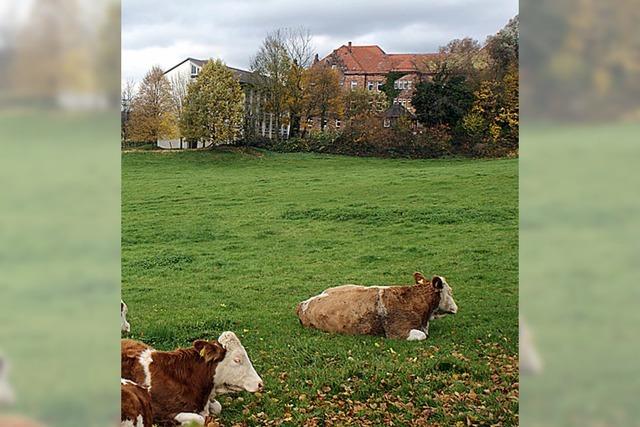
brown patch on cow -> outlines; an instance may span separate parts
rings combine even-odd
[[[149,366],[149,371],[151,375],[151,384],[150,391],[154,423],[161,426],[170,425],[176,425],[175,416],[180,412],[201,413],[208,401],[214,386],[214,375],[218,362],[224,358],[226,351],[217,341],[207,341],[199,340],[194,343],[194,347],[166,352],[153,350],[151,354],[152,362]],[[140,355],[150,347],[144,344],[131,340],[122,340],[122,377],[143,384],[145,377],[144,369],[139,361]],[[137,362],[138,367],[134,366],[132,360]]]
[[[386,337],[393,338],[406,339],[412,329],[421,330],[426,327],[430,317],[437,307],[440,301],[440,293],[428,282],[414,286],[394,286],[383,290],[381,297],[382,303],[386,309],[387,313],[384,319],[384,328]]]
[[[121,378],[128,379],[139,384],[145,384],[145,372],[139,360],[140,355],[146,350],[152,348],[141,342],[129,339],[123,339],[121,342]]]
[[[153,414],[152,409],[151,397],[147,389],[133,382],[128,381],[121,385],[121,421],[132,421],[134,426],[136,426],[139,415],[142,417],[144,427],[152,427]]]
[[[440,290],[436,288],[420,273],[413,273],[416,285],[404,286],[370,287],[355,285],[346,285],[325,290],[319,295],[297,305],[296,312],[303,326],[314,328],[329,332],[357,335],[383,335],[389,338],[399,338],[406,339],[412,329],[421,330],[427,326],[429,319],[440,303]]]

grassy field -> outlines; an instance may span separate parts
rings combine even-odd
[[[221,398],[223,424],[343,425],[353,423],[360,425],[511,425],[518,425],[517,320],[518,308],[518,160],[401,160],[352,158],[316,155],[216,151],[212,152],[124,153],[122,167],[122,293],[130,308],[131,336],[164,350],[188,345],[197,338],[214,338],[225,329],[239,334],[266,385],[264,394],[245,394]],[[444,275],[453,288],[460,313],[432,323],[427,342],[390,341],[380,337],[339,336],[301,328],[294,312],[296,303],[328,287],[346,283],[375,284],[409,284],[414,271]]]

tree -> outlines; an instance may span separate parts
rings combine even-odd
[[[431,81],[425,81],[421,82],[416,86],[416,90],[412,100],[412,104],[415,108],[417,117],[420,122],[427,126],[441,125],[445,124],[455,127],[458,123],[467,113],[471,107],[474,101],[473,92],[464,75],[456,75],[450,76],[444,73],[440,73],[435,75]]]
[[[129,131],[129,122],[131,110],[131,104],[133,99],[135,95],[135,85],[134,81],[130,79],[131,80],[127,80],[122,88],[121,95],[121,139],[123,143],[130,140]]]
[[[301,125],[301,116],[304,108],[303,101],[303,79],[304,71],[311,66],[314,55],[314,51],[310,32],[301,27],[299,28],[289,28],[282,30],[285,48],[291,62],[290,70],[287,76],[285,85],[287,97],[286,104],[289,111],[290,125],[290,136],[298,136]]]
[[[144,77],[136,94],[133,98],[129,118],[128,134],[130,139],[135,141],[156,142],[160,139],[171,139],[177,137],[177,122],[174,107],[171,96],[171,85],[159,66],[154,66]]]
[[[385,78],[385,83],[381,86],[381,90],[386,96],[389,103],[390,104],[394,102],[395,98],[397,98],[401,91],[401,90],[395,87],[395,81],[406,75],[406,73],[400,72],[389,72]]]
[[[250,68],[254,73],[256,80],[255,84],[265,95],[265,110],[273,114],[275,127],[277,131],[275,137],[279,138],[279,131],[283,122],[283,118],[284,114],[287,109],[287,102],[290,95],[287,89],[288,81],[291,77],[291,73],[292,61],[287,50],[286,38],[284,31],[279,29],[267,35],[254,58],[252,59]]]
[[[184,100],[180,126],[183,135],[189,141],[199,141],[210,142],[215,144],[233,142],[241,135],[244,116],[244,94],[237,79],[229,68],[220,60],[210,60],[203,67],[195,81],[188,85],[187,94]]]
[[[86,90],[90,84],[87,80],[92,76],[91,59],[91,43],[86,36],[86,32],[80,21],[77,0],[36,0],[31,3],[28,21],[20,26],[15,36],[15,56],[9,71],[10,86],[18,94],[31,99],[52,102],[63,92],[71,90]]]
[[[100,90],[106,94],[109,103],[117,105],[118,99],[118,91],[120,84],[117,73],[112,72],[114,67],[120,67],[121,49],[121,39],[119,30],[121,27],[121,9],[120,2],[109,2],[104,9],[105,17],[98,33],[98,39],[96,42],[97,68],[96,72]]]
[[[370,116],[382,113],[388,108],[389,103],[384,93],[380,92],[372,91],[362,88],[358,88],[348,91],[344,96],[344,115],[347,120],[365,116]]]
[[[488,55],[492,74],[491,78],[499,80],[503,78],[513,67],[518,65],[519,51],[519,17],[517,16],[510,20],[506,26],[493,36],[488,37],[485,45],[485,49]]]
[[[337,70],[333,69],[328,65],[324,63],[319,63],[306,70],[304,77],[304,96],[305,116],[308,118],[319,117],[321,132],[325,129],[327,120],[331,116],[337,117],[341,115],[343,107],[342,102],[342,89],[340,85],[340,76]]]
[[[517,144],[519,123],[518,90],[518,73],[516,67],[511,67],[504,76],[503,81],[491,80],[486,80],[482,82],[479,88],[475,93],[475,100],[471,109],[462,121],[462,127],[473,140],[486,142]]]

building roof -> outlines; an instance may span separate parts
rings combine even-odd
[[[437,58],[440,54],[436,53],[414,54],[416,53],[398,54],[389,54],[376,45],[354,46],[350,41],[348,45],[343,45],[335,50],[321,61],[337,61],[341,63],[345,72],[350,73],[385,74],[391,72],[414,72],[419,71],[420,66],[429,61]]]
[[[231,70],[240,83],[252,83],[255,81],[253,72],[228,66],[226,67]],[[193,63],[200,67],[203,67],[205,63],[210,60],[204,60],[189,57],[165,71],[164,74],[166,74],[188,61]]]

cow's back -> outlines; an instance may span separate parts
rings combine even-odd
[[[367,287],[356,285],[344,285],[338,287],[330,288],[318,295],[300,303],[296,311],[301,322],[304,326],[311,327],[330,332],[346,334],[361,334],[378,335],[383,333],[381,318],[377,304],[379,288],[375,287]]]
[[[145,384],[145,372],[143,367],[140,362],[140,355],[147,350],[152,350],[152,348],[141,342],[129,339],[123,339],[121,342],[121,377],[132,381],[139,384]]]
[[[131,421],[131,425],[138,427],[152,427],[153,417],[151,403],[151,397],[148,391],[144,388],[130,381],[124,380],[121,385],[121,418],[122,426],[130,425],[126,423]]]

